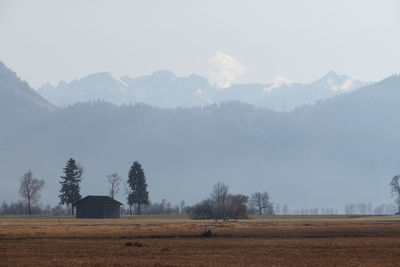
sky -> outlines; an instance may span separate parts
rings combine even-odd
[[[148,74],[158,70],[170,70],[178,76],[185,76],[195,73],[209,78],[210,82],[224,88],[233,83],[244,83],[253,82],[266,83],[279,79],[301,82],[309,82],[319,78],[331,70],[341,74],[346,74],[365,81],[375,81],[400,71],[400,1],[339,0],[267,1],[202,0],[198,1],[187,0],[105,1],[100,0],[92,1],[46,1],[0,0],[0,60],[35,88],[49,82],[55,85],[61,80],[69,81],[97,72],[108,71],[117,76],[127,75],[133,77]]]

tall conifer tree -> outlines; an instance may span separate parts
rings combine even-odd
[[[72,157],[67,161],[66,167],[63,168],[64,172],[64,176],[60,176],[61,180],[60,182],[61,186],[59,198],[60,198],[60,204],[62,205],[66,204],[67,206],[71,205],[77,201],[81,199],[80,188],[80,183],[82,179],[82,171],[83,173],[82,167],[78,166],[76,162]],[[71,207],[71,211],[73,215],[75,213],[72,206]]]
[[[149,204],[149,194],[147,190],[147,186],[146,179],[144,172],[141,165],[138,161],[135,161],[131,167],[128,176],[128,180],[127,182],[130,190],[129,191],[127,199],[129,207],[136,203],[137,209],[137,213],[141,215],[141,206]]]

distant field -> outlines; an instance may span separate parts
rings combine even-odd
[[[246,220],[224,222],[211,220],[193,220],[183,215],[146,215],[144,216],[127,216],[120,219],[104,220],[75,219],[71,217],[21,216],[0,216],[0,266],[35,265],[47,266],[62,265],[90,265],[195,266],[199,265],[218,266],[280,265],[301,266],[344,266],[349,265],[380,266],[397,265],[400,261],[400,217],[348,216],[341,215],[323,216],[255,216]],[[211,235],[203,234],[210,229]]]

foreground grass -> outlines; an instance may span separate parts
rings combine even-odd
[[[184,239],[166,239],[154,238],[150,239],[139,238],[135,239],[73,239],[69,240],[61,239],[49,239],[17,241],[9,241],[6,245],[2,245],[1,256],[2,265],[19,266],[23,265],[30,266],[34,265],[43,266],[60,266],[64,265],[77,266],[101,266],[106,265],[129,266],[394,266],[398,264],[399,257],[396,251],[399,247],[392,239],[375,238],[371,239],[354,238],[350,239],[343,238],[331,239],[312,238],[302,239],[269,238],[261,239],[252,238],[246,239],[233,238],[201,239],[188,238]],[[125,246],[129,242],[133,246]]]
[[[323,216],[307,215],[275,216],[254,216],[249,219],[236,221],[193,220],[183,215],[147,215],[143,216],[124,216],[120,219],[104,220],[75,219],[70,216],[61,218],[38,216],[0,216],[0,266],[21,266],[25,265],[52,266],[74,265],[83,266],[115,265],[162,266],[246,266],[250,265],[301,266],[384,266],[397,265],[400,260],[400,219],[396,217],[347,216],[341,215]],[[210,229],[211,235],[204,235]]]
[[[400,216],[389,216],[367,215],[249,215],[249,219],[240,219],[237,221],[251,221],[255,220],[260,221],[266,220],[269,221],[276,221],[307,220],[332,220],[339,219],[337,220],[350,219],[350,220],[357,219],[364,219],[377,220],[393,218],[393,219],[400,218]],[[142,215],[123,215],[118,219],[110,219],[119,221],[124,220],[140,220],[171,221],[194,221],[189,215],[185,214],[144,214]],[[74,215],[63,215],[59,216],[55,215],[0,215],[0,221],[15,220],[83,220],[81,219],[76,219]],[[111,221],[106,219],[105,219],[105,221]],[[230,221],[235,221],[231,219]],[[103,219],[99,221],[103,221]]]

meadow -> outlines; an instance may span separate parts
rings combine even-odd
[[[184,215],[146,215],[142,216],[129,216],[111,220],[75,219],[71,217],[21,216],[0,216],[0,266],[22,266],[26,265],[57,266],[69,265],[78,266],[110,265],[163,266],[332,266],[380,266],[397,265],[400,261],[400,218],[383,216],[378,217],[366,216],[255,216],[249,219],[233,221],[193,220]]]

